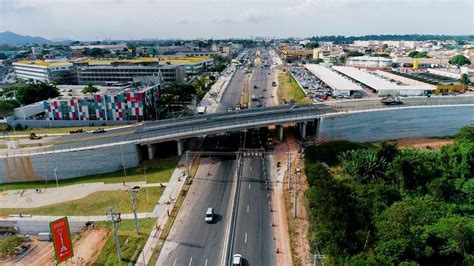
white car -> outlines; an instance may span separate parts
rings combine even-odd
[[[230,106],[227,110],[228,112],[232,112],[233,110]]]
[[[233,256],[232,265],[242,265],[242,255],[238,254],[234,254]]]
[[[209,207],[206,212],[205,218],[205,222],[208,223],[212,223],[213,221],[214,215],[214,211],[212,207]]]

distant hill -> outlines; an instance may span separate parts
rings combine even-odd
[[[0,44],[46,44],[51,42],[47,39],[41,37],[37,37],[29,36],[22,35],[8,31],[4,32],[0,32]]]

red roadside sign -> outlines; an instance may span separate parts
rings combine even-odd
[[[72,257],[73,257],[73,248],[70,234],[68,221],[67,217],[63,217],[50,223],[50,228],[52,236],[54,249],[55,249],[55,256],[58,264]]]

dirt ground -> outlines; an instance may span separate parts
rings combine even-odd
[[[293,206],[294,198],[294,180],[291,181],[292,184],[290,189],[288,189],[288,180],[286,175],[283,183],[284,196],[287,213],[287,218],[294,265],[311,265],[310,254],[310,250],[308,236],[308,232],[309,224],[307,210],[304,205],[304,192],[309,188],[303,169],[303,163],[301,154],[299,154],[300,146],[295,138],[288,132],[284,132],[285,139],[274,147],[274,149],[276,156],[276,160],[286,165],[287,160],[287,152],[292,153],[291,170],[292,178],[297,177],[297,201],[298,205],[297,210],[297,215],[295,218]],[[297,174],[295,172],[296,168],[302,169],[301,172]]]
[[[81,237],[73,241],[74,249],[74,257],[67,262],[68,265],[92,265],[97,258],[107,239],[109,233],[107,229],[101,228],[96,229],[89,229],[84,231]],[[49,265],[55,265],[53,258],[53,254],[54,250],[52,242],[46,242],[37,240],[37,238],[32,236],[31,239],[31,246],[35,248],[18,262],[13,260],[2,262],[0,262],[1,265],[36,265],[40,266]],[[66,265],[64,261],[61,265]]]
[[[439,139],[425,138],[421,138],[419,139],[406,139],[398,140],[396,141],[399,147],[402,148],[411,148],[427,150],[428,149],[434,150],[438,150],[442,148],[442,147],[446,145],[451,144],[455,141],[451,139]]]

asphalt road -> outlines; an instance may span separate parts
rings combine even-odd
[[[217,112],[227,112],[228,107],[234,108],[236,104],[240,101],[240,99],[243,89],[243,85],[247,75],[242,72],[242,69],[237,69],[234,75],[223,94],[221,98],[219,107],[217,108]]]
[[[201,162],[199,169],[181,208],[166,242],[161,253],[156,265],[222,265],[222,256],[227,226],[227,222],[230,216],[231,193],[232,185],[235,180],[236,166],[234,159],[211,158],[204,158]],[[204,221],[205,212],[208,207],[213,207],[215,211],[215,222],[209,224]]]
[[[272,213],[269,206],[271,191],[266,189],[271,187],[265,182],[265,159],[261,158],[246,158],[242,160],[242,166],[240,188],[238,198],[238,208],[235,219],[236,219],[234,235],[231,255],[236,254],[241,254],[244,261],[244,265],[276,265],[275,254],[274,231],[272,225]],[[250,82],[250,94],[254,93],[259,96],[263,96],[261,103],[265,106],[267,100],[270,100],[271,88],[267,87],[272,85],[273,75],[268,75],[269,68],[257,67],[253,72]],[[251,130],[246,133],[245,140],[246,144],[245,147],[260,148],[261,141],[259,131]],[[256,108],[254,102],[249,104],[249,108]],[[263,51],[262,56],[270,56]],[[255,84],[258,88],[253,88]]]
[[[270,212],[269,199],[267,196],[271,194],[271,191],[266,189],[265,181],[265,177],[263,173],[264,159],[243,159],[242,170],[242,177],[239,199],[239,208],[237,212],[235,234],[233,245],[232,254],[241,254],[245,261],[245,265],[276,265],[275,254],[274,231],[272,225],[273,212]]]

